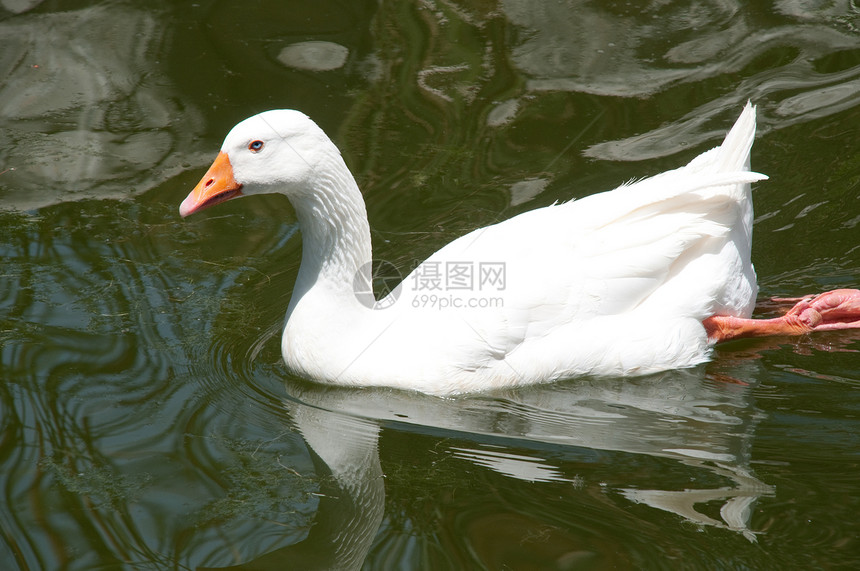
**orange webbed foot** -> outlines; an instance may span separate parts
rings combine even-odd
[[[703,322],[710,341],[716,343],[742,338],[771,336],[800,335],[816,331],[824,331],[860,328],[860,289],[840,289],[801,299],[782,316],[770,319],[749,319],[718,315],[707,318]]]
[[[784,317],[789,318],[795,317],[800,320],[809,323],[813,331],[819,331],[860,328],[860,290],[854,289],[838,289],[799,301]]]

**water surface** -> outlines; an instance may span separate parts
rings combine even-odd
[[[860,335],[840,333],[730,344],[699,368],[636,379],[578,379],[541,387],[448,399],[382,390],[326,389],[288,375],[279,359],[279,333],[301,252],[292,208],[278,196],[235,201],[183,222],[176,207],[203,173],[232,124],[266,108],[291,107],[310,114],[338,143],[365,193],[377,257],[405,270],[463,232],[533,208],[586,195],[677,166],[718,143],[748,98],[758,104],[759,126],[752,167],[771,176],[754,189],[756,215],[754,257],[763,297],[800,295],[860,283],[860,14],[852,2],[377,2],[157,2],[1,0],[0,10],[0,293],[0,538],[0,569],[178,569],[240,565],[257,569],[367,569],[850,568],[860,566]]]

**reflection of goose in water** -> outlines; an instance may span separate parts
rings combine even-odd
[[[301,570],[314,571],[359,569],[368,553],[383,517],[385,491],[377,444],[380,426],[373,421],[292,402],[287,402],[294,421],[311,451],[320,481],[317,512],[307,537],[295,544],[262,556],[236,568],[256,571]]]
[[[497,394],[444,399],[414,393],[367,389],[328,388],[303,382],[289,384],[286,405],[299,430],[332,479],[324,482],[315,524],[304,541],[267,554],[239,568],[254,569],[358,569],[374,543],[390,563],[410,556],[392,525],[381,526],[385,495],[377,447],[380,426],[417,435],[431,433],[457,442],[435,451],[526,482],[576,481],[579,475],[566,473],[561,459],[567,454],[577,458],[597,452],[614,452],[611,470],[619,475],[612,489],[599,488],[599,497],[623,509],[630,506],[622,497],[677,515],[690,523],[728,529],[755,540],[749,527],[750,505],[773,490],[750,473],[749,454],[759,413],[750,402],[750,386],[711,381],[700,368],[633,379],[596,379],[528,388]],[[703,488],[664,489],[642,470],[643,459],[674,462],[703,476],[695,478]],[[719,505],[719,516],[707,515],[696,508]],[[582,496],[592,501],[588,487],[599,487],[589,480]],[[529,550],[541,547],[524,543],[515,549]],[[744,371],[743,378],[754,378],[754,372]],[[466,533],[465,542],[477,540]],[[422,541],[420,534],[409,541]]]

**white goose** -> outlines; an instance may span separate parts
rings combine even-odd
[[[303,238],[302,262],[287,313],[282,342],[283,359],[293,372],[311,380],[337,385],[394,387],[445,395],[535,383],[584,375],[635,375],[694,365],[707,360],[714,342],[741,336],[780,334],[860,326],[860,291],[840,290],[799,303],[786,317],[769,320],[750,320],[758,289],[750,258],[752,218],[750,183],[767,178],[748,169],[755,128],[755,108],[748,104],[721,146],[699,155],[687,166],[586,198],[526,212],[501,223],[473,231],[442,248],[409,275],[389,297],[376,304],[360,293],[370,291],[371,237],[362,195],[335,145],[315,123],[297,110],[274,110],[255,115],[233,127],[212,167],[180,206],[182,217],[238,196],[268,193],[284,193],[294,205]]]

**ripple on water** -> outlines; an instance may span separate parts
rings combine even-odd
[[[748,344],[718,350],[714,363],[689,371],[635,380],[585,380],[450,400],[377,390],[328,390],[289,378],[280,362],[277,337],[300,255],[293,226],[272,219],[285,205],[259,197],[180,223],[174,209],[215,151],[225,127],[275,101],[307,110],[329,126],[364,183],[377,251],[403,268],[465,231],[533,206],[605,189],[627,178],[676,166],[675,158],[642,165],[628,161],[682,154],[717,142],[747,97],[759,105],[761,139],[753,159],[772,180],[757,187],[756,261],[765,294],[791,296],[856,283],[857,160],[851,128],[857,123],[860,39],[849,2],[655,3],[433,3],[356,3],[353,11],[305,2],[306,19],[273,14],[268,3],[101,3],[80,7],[4,1],[1,103],[0,182],[4,208],[44,208],[30,216],[0,215],[0,484],[3,490],[1,567],[78,569],[220,565],[244,562],[292,544],[331,549],[318,535],[358,523],[362,533],[342,533],[344,549],[368,539],[370,568],[632,567],[773,568],[856,566],[858,502],[856,340],[836,333],[794,343]],[[338,42],[333,59],[292,71],[277,62],[287,45],[309,40]],[[136,195],[131,203],[67,200]]]
[[[171,225],[152,225],[127,214],[135,205],[94,204],[81,208],[81,203],[44,210],[37,216],[2,214],[6,232],[0,238],[0,258],[14,270],[0,272],[4,287],[0,315],[2,375],[8,381],[0,388],[4,438],[0,440],[6,505],[12,506],[23,560],[42,568],[56,568],[75,552],[73,568],[97,567],[99,554],[120,553],[129,560],[175,561],[185,549],[198,563],[232,557],[224,543],[225,529],[251,552],[261,552],[276,542],[293,541],[306,532],[317,483],[304,443],[292,429],[269,381],[280,373],[257,361],[233,360],[252,351],[241,344],[266,342],[241,335],[242,343],[227,347],[215,345],[211,354],[201,353],[212,344],[212,319],[220,313],[216,299],[227,298],[243,268],[213,273],[210,265],[176,257]],[[98,532],[70,536],[66,530],[88,526],[97,521]],[[250,385],[256,376],[265,381],[259,387]]]

